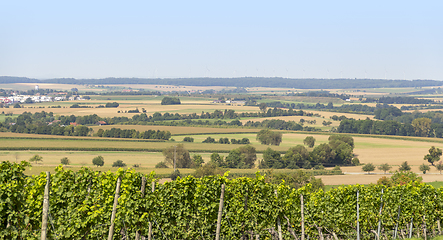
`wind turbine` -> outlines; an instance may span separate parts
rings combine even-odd
[[[206,69],[207,75],[206,77],[210,77],[210,70],[206,65]],[[205,73],[205,75],[206,75],[206,74]]]
[[[327,69],[328,75],[328,79],[330,79],[330,73],[329,69]]]

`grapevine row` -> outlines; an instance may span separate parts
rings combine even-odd
[[[443,188],[437,189],[429,185],[414,182],[405,185],[386,188],[380,185],[363,186],[359,185],[343,186],[327,191],[312,191],[309,185],[295,190],[282,183],[278,185],[266,183],[265,178],[259,174],[254,178],[243,178],[229,179],[225,176],[212,176],[197,178],[190,176],[170,182],[159,184],[153,173],[146,175],[130,170],[119,169],[116,173],[94,171],[87,167],[75,172],[59,166],[51,176],[49,204],[48,239],[104,239],[108,235],[117,179],[121,178],[121,186],[116,214],[114,239],[128,238],[133,240],[137,231],[143,236],[148,236],[150,222],[152,227],[152,235],[157,239],[215,239],[218,211],[222,184],[225,185],[223,214],[221,224],[221,239],[238,239],[258,236],[262,239],[276,239],[279,222],[281,226],[283,239],[301,238],[302,229],[302,206],[304,211],[304,236],[317,239],[323,236],[335,236],[340,239],[349,239],[356,238],[358,223],[361,239],[374,239],[380,221],[382,238],[392,238],[395,228],[399,229],[397,235],[406,234],[412,222],[414,235],[439,233],[439,222],[442,216],[443,202]],[[3,161],[0,166],[0,239],[39,239],[42,222],[42,206],[46,177],[45,173],[27,178],[23,173],[28,163],[15,164]],[[146,189],[142,198],[141,190],[142,176],[147,179]],[[357,191],[359,195],[359,218],[357,222]],[[156,191],[150,191],[153,183]],[[305,202],[301,206],[301,194]]]

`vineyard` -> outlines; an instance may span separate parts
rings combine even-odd
[[[41,239],[42,228],[48,239],[214,239],[218,238],[223,239],[387,239],[415,237],[428,237],[441,234],[440,223],[443,207],[443,189],[436,189],[429,185],[413,182],[405,185],[390,187],[379,185],[364,186],[360,185],[344,186],[327,191],[312,191],[309,185],[298,189],[292,189],[283,183],[276,185],[266,183],[264,176],[257,174],[255,178],[241,178],[229,179],[229,175],[198,178],[190,176],[160,185],[152,174],[146,175],[130,170],[119,169],[116,173],[95,171],[87,167],[75,172],[57,166],[55,173],[49,176],[45,173],[36,176],[28,177],[22,172],[30,165],[25,162],[18,164],[3,161],[0,166],[0,239]],[[47,211],[44,211],[45,201],[49,203]],[[45,186],[49,189],[45,195]]]

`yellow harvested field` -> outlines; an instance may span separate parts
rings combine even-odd
[[[347,113],[333,112],[319,111],[311,110],[307,110],[307,112],[318,114],[323,117],[327,119],[331,119],[329,118],[335,115],[337,116],[341,116],[343,115],[347,117],[348,118],[360,119],[364,119],[368,118],[373,119],[374,116],[372,115],[359,114]]]
[[[334,127],[338,127],[340,123],[338,122],[340,121],[332,121],[331,119],[327,118],[314,117],[304,116],[281,116],[277,117],[254,118],[239,120],[244,124],[249,121],[260,122],[264,121],[265,120],[275,120],[294,121],[299,124],[300,120],[300,119],[304,119],[306,121],[311,121],[315,120],[317,122],[314,124],[310,124],[304,123],[303,127],[304,126],[315,127],[324,127],[322,124],[323,121],[330,121],[333,123],[327,128]]]
[[[384,176],[388,177],[392,176],[388,174],[354,174],[352,175],[343,175],[321,176],[317,176],[317,177],[322,179],[323,183],[326,185],[340,185],[345,184],[343,185],[356,184],[372,184],[370,183],[376,184],[377,180]],[[437,174],[421,174],[419,175],[423,178],[423,182],[427,182],[442,181],[443,179],[443,175]]]

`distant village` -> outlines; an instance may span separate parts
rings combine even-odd
[[[85,100],[80,97],[81,96],[72,95],[68,97],[67,98],[68,93],[66,92],[52,92],[54,93],[49,93],[45,95],[38,93],[34,95],[22,95],[14,93],[12,93],[12,96],[2,97],[0,95],[0,103],[4,104],[9,105],[17,103],[30,103],[51,102],[57,101],[74,100]],[[39,86],[37,85],[36,84],[35,89],[37,91],[39,90]]]

